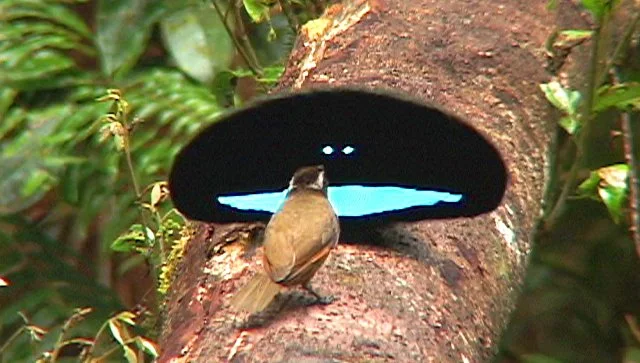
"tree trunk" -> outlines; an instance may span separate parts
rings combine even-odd
[[[200,225],[185,250],[183,262],[172,285],[166,307],[166,321],[160,342],[163,349],[160,361],[316,362],[333,361],[483,361],[492,356],[497,338],[513,305],[514,290],[521,282],[530,243],[529,233],[540,210],[546,153],[554,120],[537,85],[548,80],[543,45],[555,22],[545,8],[546,1],[493,0],[439,1],[374,0],[349,2],[329,8],[324,17],[305,26],[292,55],[279,89],[297,89],[318,86],[353,86],[397,89],[459,114],[486,135],[502,153],[509,171],[510,183],[501,207],[481,217],[394,225],[381,231],[378,238],[364,243],[340,243],[313,280],[314,286],[339,298],[329,306],[312,305],[300,294],[291,294],[276,313],[246,322],[227,309],[230,297],[259,269],[255,258],[242,258],[242,249],[225,241],[245,237],[246,225]]]

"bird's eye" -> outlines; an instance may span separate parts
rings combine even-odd
[[[328,145],[322,149],[322,151],[325,155],[329,155],[333,153],[334,151],[333,147],[332,147]]]
[[[348,155],[354,152],[355,150],[355,148],[351,146],[347,146],[343,148],[342,151],[343,154]]]

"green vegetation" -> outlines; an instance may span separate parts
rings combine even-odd
[[[135,361],[156,353],[153,343],[142,335],[154,337],[157,313],[188,230],[182,217],[168,206],[165,179],[175,154],[192,135],[218,117],[228,107],[243,103],[242,94],[262,93],[277,81],[294,40],[297,26],[318,15],[324,5],[323,1],[201,0],[84,0],[3,0],[0,4],[0,206],[0,362],[102,358]],[[249,86],[237,86],[239,78],[253,79]]]
[[[638,45],[640,13],[629,2],[598,0],[582,0],[581,4],[593,17],[592,29],[572,29],[554,32],[548,43],[551,70],[558,73],[556,79],[540,86],[546,97],[561,113],[551,154],[543,214],[536,229],[525,283],[508,327],[503,336],[497,361],[552,362],[579,362],[640,361],[640,331],[638,327],[640,292],[640,230],[638,184],[640,137],[638,118],[640,107],[640,49]],[[576,64],[572,67],[562,67],[570,54]]]

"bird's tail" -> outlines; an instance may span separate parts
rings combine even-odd
[[[282,286],[272,281],[265,273],[257,273],[249,282],[249,283],[239,290],[231,300],[231,307],[237,311],[243,310],[252,314],[264,310],[273,300],[280,291]]]

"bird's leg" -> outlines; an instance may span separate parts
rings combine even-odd
[[[316,297],[318,303],[325,305],[329,304],[335,301],[335,297],[331,295],[328,295],[324,296],[319,293],[313,289],[309,281],[308,283],[302,284],[303,288]]]

